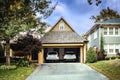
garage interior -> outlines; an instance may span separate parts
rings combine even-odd
[[[71,62],[80,62],[80,48],[44,48],[44,63],[59,63],[63,62],[61,63],[68,62],[66,63]],[[51,60],[47,60],[46,58],[48,54],[47,53],[51,51],[56,51],[58,54],[59,58],[60,59],[55,61]],[[68,52],[73,52],[74,55],[75,53],[76,59],[73,61],[68,61],[70,60],[66,61],[64,59],[64,55]]]

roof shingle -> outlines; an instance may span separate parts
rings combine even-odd
[[[113,19],[104,20],[106,21],[96,22],[96,24],[120,24],[120,18],[111,18]]]
[[[50,31],[52,32],[48,32],[43,38],[41,38],[42,43],[80,43],[85,41],[85,39],[81,36],[74,32],[70,31]]]

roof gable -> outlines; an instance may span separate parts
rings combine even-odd
[[[65,20],[64,18],[60,18],[58,21],[53,27],[50,31],[71,31],[75,32],[71,27]],[[63,26],[63,29],[60,29],[60,26]]]

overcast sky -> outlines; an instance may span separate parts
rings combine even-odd
[[[109,7],[112,9],[113,9],[119,13],[120,13],[120,0],[101,0],[103,1],[102,4],[101,4],[97,7],[95,4],[91,5],[88,4],[87,0],[57,0],[59,1],[58,4],[55,9],[53,13],[46,19],[44,21],[48,23],[52,26],[54,26],[54,25],[62,16],[68,23],[69,24],[70,24],[73,29],[79,34],[83,34],[87,32],[94,24],[94,21],[89,18],[93,15],[98,15],[101,10],[106,8]],[[54,4],[56,1],[56,0],[52,0]]]

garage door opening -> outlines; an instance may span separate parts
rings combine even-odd
[[[45,48],[44,51],[44,62],[47,63],[55,63],[68,62],[80,62],[80,49],[78,48]]]

